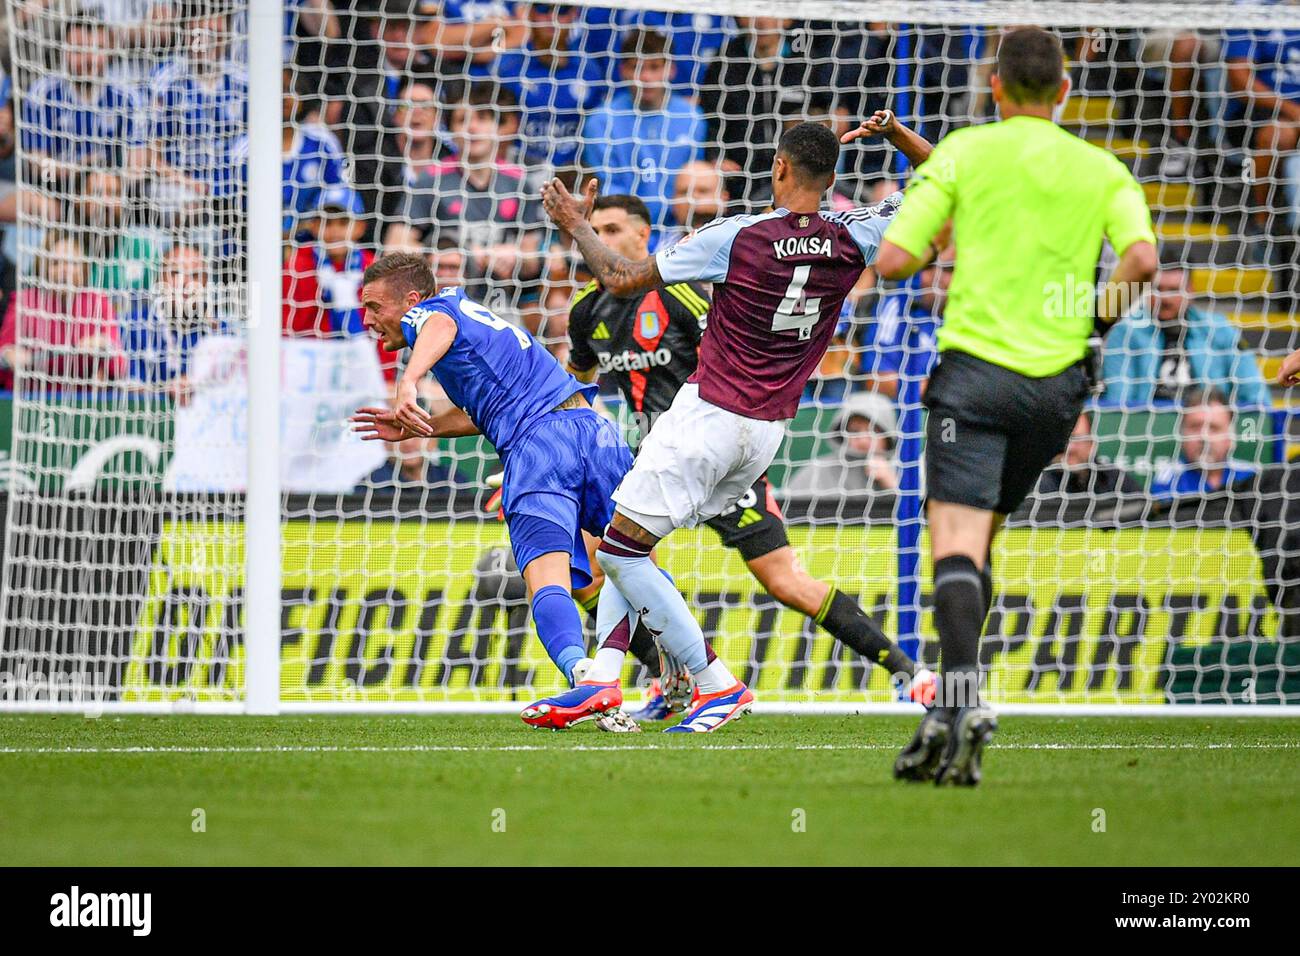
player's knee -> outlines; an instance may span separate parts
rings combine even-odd
[[[612,524],[606,529],[605,534],[596,550],[597,562],[605,573],[617,583],[623,571],[630,565],[644,561],[649,561],[653,546],[637,540],[632,536],[619,530]]]
[[[625,570],[630,566],[643,560],[649,561],[649,553],[642,554],[603,541],[601,545],[596,551],[596,561],[603,573],[617,584]]]
[[[600,571],[602,575],[617,579],[618,567],[616,563],[618,557],[603,548],[598,548],[595,553],[596,566]]]

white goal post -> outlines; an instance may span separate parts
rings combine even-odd
[[[197,713],[510,712],[562,685],[533,632],[523,588],[485,478],[500,468],[477,438],[366,446],[344,426],[353,407],[387,400],[398,361],[367,338],[355,300],[361,270],[383,251],[421,249],[437,272],[566,358],[569,300],[589,277],[541,213],[536,194],[544,178],[598,176],[604,192],[634,192],[650,209],[653,243],[671,243],[712,217],[764,209],[772,143],[786,123],[811,119],[845,129],[884,107],[931,140],[995,117],[987,86],[1001,29],[1034,22],[1062,35],[1073,86],[1058,121],[1126,162],[1144,187],[1161,246],[1162,284],[1107,340],[1100,392],[1069,456],[1011,520],[993,554],[998,589],[982,646],[990,700],[1007,714],[1300,715],[1300,491],[1288,451],[1300,441],[1300,398],[1271,385],[1280,356],[1300,345],[1300,159],[1276,119],[1300,107],[1300,78],[1285,50],[1300,52],[1300,5],[1263,3],[650,0],[618,5],[494,0],[8,0],[4,90],[13,132],[1,162],[0,450],[5,454],[0,565],[0,711]],[[937,660],[922,517],[923,393],[952,270],[947,258],[915,281],[894,285],[863,276],[769,475],[797,554],[925,662]],[[709,528],[678,532],[659,551],[717,649],[771,713],[907,712],[886,676],[767,594]],[[845,149],[831,205],[872,204],[905,184],[910,169],[896,150],[875,142]],[[668,312],[641,311],[636,349],[604,359],[610,368],[652,363]],[[636,441],[637,412],[607,387],[602,402]],[[663,40],[662,56],[624,52],[634,34]],[[630,658],[625,681],[646,683],[643,668]]]

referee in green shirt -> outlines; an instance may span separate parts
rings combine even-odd
[[[1118,158],[1056,126],[1052,113],[1069,92],[1061,43],[1051,32],[1028,26],[1004,35],[991,87],[1002,121],[952,132],[920,168],[883,240],[875,268],[883,279],[903,279],[925,267],[946,241],[949,219],[958,250],[944,321],[938,333],[940,359],[927,388],[926,496],[933,568],[933,594],[943,673],[938,700],[894,765],[899,778],[971,785],[979,781],[981,750],[996,728],[996,716],[979,698],[979,640],[992,597],[990,545],[1006,516],[1021,504],[1048,463],[1065,448],[1088,391],[1087,342],[1096,324],[1104,328],[1121,316],[1157,268],[1154,232],[1142,189]],[[1098,287],[1095,280],[1104,237],[1121,258],[1108,282]]]

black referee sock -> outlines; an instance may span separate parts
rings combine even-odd
[[[629,650],[646,668],[652,679],[659,679],[661,671],[658,649],[653,639],[639,621],[630,639]],[[593,626],[595,626],[600,591],[598,591],[584,601],[580,602],[583,609],[588,615]]]
[[[868,660],[886,669],[890,674],[901,673],[913,676],[917,668],[916,663],[882,632],[857,603],[832,586],[814,620],[839,641]]]
[[[974,705],[978,700],[979,645],[987,603],[984,575],[967,556],[954,555],[938,560],[934,566],[934,615],[940,643],[942,676],[937,703],[946,707]]]
[[[987,618],[990,611],[993,599],[993,581],[990,554],[980,572],[983,588],[983,608],[984,612],[981,622],[981,634],[983,629],[983,623]]]

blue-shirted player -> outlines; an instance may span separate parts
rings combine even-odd
[[[668,38],[655,31],[637,29],[624,38],[618,68],[622,82],[605,103],[585,115],[581,135],[584,145],[580,154],[582,166],[599,177],[606,192],[635,195],[646,203],[656,229],[667,226],[676,175],[689,161],[703,159],[707,129],[703,111],[687,96],[672,90],[673,59]]]
[[[284,73],[285,91],[282,117],[287,128],[292,126],[292,138],[287,149],[283,150],[282,183],[283,232],[287,236],[291,235],[297,223],[320,207],[322,194],[326,191],[349,185],[344,150],[336,135],[315,113],[312,101],[298,95],[291,70]]]
[[[146,124],[142,118],[148,114],[131,89],[108,80],[113,57],[111,33],[105,24],[89,18],[75,17],[66,22],[61,40],[61,68],[39,76],[20,100],[22,117],[21,142],[27,160],[37,167],[36,181],[47,179],[68,182],[84,167],[95,166],[141,172],[149,166],[146,145]]]
[[[592,583],[582,531],[599,536],[613,516],[612,493],[632,464],[632,455],[614,426],[590,408],[597,387],[580,383],[525,332],[452,287],[439,290],[426,257],[412,253],[392,253],[377,260],[366,270],[360,295],[366,328],[379,334],[387,350],[412,349],[398,388],[394,408],[363,408],[352,418],[363,439],[395,442],[410,437],[446,437],[482,434],[493,444],[504,465],[503,508],[513,551],[531,597],[531,607],[538,634],[551,659],[571,683],[576,683],[574,669],[585,656],[581,620],[570,589]],[[591,687],[578,708],[557,714],[549,708],[528,708],[523,719],[534,726],[552,726],[552,718],[561,717],[563,726],[618,711],[623,696],[617,688]],[[425,412],[417,402],[417,383],[431,370],[453,404],[435,413]]]
[[[911,358],[911,370],[927,379],[938,359],[936,332],[940,323],[948,279],[947,271],[936,279],[938,266],[933,266],[921,273],[918,279],[884,292],[878,299],[874,314],[857,343],[860,350],[860,372],[867,386],[892,398],[898,398],[899,380]]]
[[[247,70],[227,51],[231,30],[230,14],[216,13],[195,18],[187,23],[190,38],[184,55],[159,67],[150,81],[150,141],[158,165],[191,191],[201,195],[230,199],[236,196],[244,179],[247,156]]]
[[[1268,235],[1275,206],[1273,191],[1291,176],[1278,169],[1300,144],[1296,121],[1300,114],[1300,30],[1275,28],[1266,30],[1228,29],[1224,35],[1223,58],[1227,91],[1230,95],[1227,118],[1231,122],[1242,122],[1250,134],[1250,174],[1253,208],[1246,225],[1249,234]],[[1255,245],[1251,253],[1264,252],[1264,245]],[[1244,105],[1245,116],[1237,115]],[[1280,0],[1264,0],[1276,5]]]
[[[578,48],[573,40],[578,9],[556,4],[529,4],[524,11],[529,36],[520,50],[509,51],[496,58],[492,66],[495,80],[512,91],[520,106],[521,118],[520,138],[525,165],[577,166],[581,145],[580,132],[584,115],[605,99],[609,87],[610,57],[603,54],[590,54]]]

